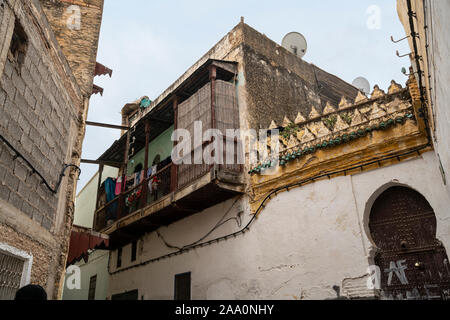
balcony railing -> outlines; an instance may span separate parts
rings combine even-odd
[[[186,155],[192,161],[177,165],[170,165],[158,171],[156,175],[146,179],[138,185],[127,190],[112,201],[96,210],[95,230],[109,234],[112,243],[122,243],[130,240],[130,236],[135,236],[139,233],[147,232],[158,225],[167,225],[185,217],[194,214],[244,192],[244,183],[242,178],[243,166],[237,155],[239,147],[238,140],[231,145],[237,151],[234,161],[223,162],[219,160],[213,164],[208,161],[201,163],[194,162],[194,151]],[[174,130],[185,128],[195,140],[197,124],[201,122],[201,138],[209,129],[215,129],[222,133],[225,147],[227,143],[224,136],[229,129],[234,130],[240,128],[239,107],[236,96],[236,86],[234,80],[237,72],[235,63],[210,60],[181,85],[174,90],[170,99],[161,100],[158,106],[154,106],[148,113],[135,120],[132,129],[104,153],[99,160],[105,161],[126,159],[123,168],[125,168],[130,157],[129,150],[144,150],[144,155],[148,154],[150,142],[172,125]],[[214,140],[202,142],[201,147],[193,143],[192,148],[201,148],[201,155]],[[223,154],[223,159],[227,159],[228,145]]]
[[[155,174],[145,179],[138,185],[129,189],[122,193],[113,200],[107,203],[96,211],[95,220],[95,230],[102,230],[106,228],[114,222],[131,214],[156,202],[171,192],[171,187],[173,183],[172,178],[172,164],[170,164],[160,170]]]

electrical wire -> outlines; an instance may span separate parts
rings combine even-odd
[[[168,248],[180,250],[184,250],[202,241],[207,238],[210,234],[229,221],[234,220],[236,220],[239,228],[241,225],[240,219],[237,217],[230,218],[224,221],[223,220],[229,213],[236,203],[238,202],[239,198],[235,200],[231,206],[225,213],[222,217],[210,231],[204,236],[198,240],[190,244],[180,247],[175,246],[168,243],[161,234],[157,230],[156,232],[158,236]]]
[[[42,174],[32,165],[30,161],[17,150],[4,136],[0,134],[0,140],[10,148],[15,154],[14,159],[21,158],[27,165],[31,169],[32,173],[38,175],[42,182],[47,188],[51,193],[56,194],[58,193],[62,180],[65,175],[65,171],[69,168],[72,167],[76,168],[80,176],[82,170],[77,166],[73,164],[64,164],[60,174],[59,179],[55,186],[56,187],[52,187]]]
[[[360,164],[352,167],[311,177],[298,182],[283,186],[275,189],[265,196],[263,200],[245,227],[233,233],[193,245],[187,248],[178,250],[178,251],[163,255],[156,258],[149,259],[138,264],[112,272],[110,270],[110,264],[108,264],[108,274],[113,275],[120,273],[155,262],[176,256],[197,248],[199,248],[232,238],[236,238],[238,235],[243,234],[250,230],[250,227],[258,217],[260,212],[266,207],[266,203],[271,199],[273,195],[284,190],[288,190],[296,187],[300,187],[305,184],[321,179],[326,178],[330,179],[332,175],[343,173],[375,164],[392,159],[396,159],[416,153],[420,156],[420,151],[426,149],[431,146],[429,143],[399,155],[389,156],[369,162]]]

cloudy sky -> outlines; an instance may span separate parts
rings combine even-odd
[[[169,86],[240,21],[241,16],[245,16],[245,22],[279,44],[284,35],[293,30],[303,34],[308,42],[308,51],[304,59],[351,83],[358,75],[367,78],[372,86],[376,84],[386,90],[392,79],[404,85],[407,79],[401,72],[401,68],[410,66],[408,58],[398,58],[394,51],[399,50],[401,54],[409,53],[406,40],[397,44],[391,43],[390,36],[399,39],[405,36],[396,12],[396,1],[392,0],[317,0],[283,0],[279,1],[259,0],[230,0],[225,2],[200,0],[130,0],[126,2],[114,0],[105,0],[105,5],[97,61],[113,69],[113,77],[104,76],[95,78],[94,82],[105,89],[104,96],[94,95],[91,99],[88,120],[114,124],[121,124],[120,109],[127,103],[146,95],[153,100]],[[88,127],[83,150],[83,159],[97,159],[119,136],[120,132],[116,130]],[[83,164],[78,190],[82,188],[97,170],[99,166]]]

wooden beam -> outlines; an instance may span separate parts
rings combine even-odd
[[[93,160],[81,159],[80,162],[82,163],[89,164],[104,165],[112,167],[120,168],[123,164],[119,162],[101,161],[97,160]]]
[[[147,179],[148,166],[149,156],[149,152],[150,132],[151,127],[150,125],[150,121],[147,120],[145,123],[145,146],[144,167],[144,175],[142,183],[142,193],[141,204],[141,208],[145,207],[147,203],[147,192],[148,188]]]
[[[100,164],[99,168],[98,177],[97,194],[96,198],[96,202],[95,206],[96,210],[94,217],[94,229],[97,230],[98,220],[98,211],[97,213],[98,207],[100,194],[100,190],[102,182],[102,176],[104,168],[104,164]]]
[[[172,124],[172,122],[170,121],[165,120],[158,118],[152,117],[148,118],[151,120],[149,121],[154,121],[159,122],[165,124]]]
[[[170,188],[171,192],[175,192],[178,188],[178,166],[173,163],[172,162],[171,171],[171,184]],[[176,94],[173,98],[173,102],[174,120],[174,130],[178,130],[178,97]],[[177,147],[176,146],[176,141],[173,141],[173,148]]]
[[[99,127],[115,129],[124,130],[128,130],[131,128],[128,126],[114,125],[110,124],[98,123],[96,122],[86,121],[86,125]]]

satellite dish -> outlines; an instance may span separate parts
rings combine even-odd
[[[357,77],[352,83],[353,87],[354,86],[367,95],[370,94],[370,84],[368,80],[363,77]]]
[[[307,42],[304,36],[301,34],[297,32],[290,32],[283,38],[282,42],[282,46],[289,51],[298,57],[301,58],[306,54],[307,48]]]

